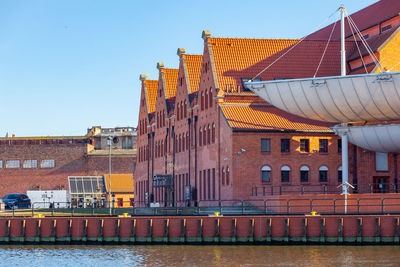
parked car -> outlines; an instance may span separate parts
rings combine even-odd
[[[31,208],[31,201],[27,195],[25,194],[8,194],[2,198],[3,203],[4,201],[5,207],[6,209],[10,209],[27,208]]]

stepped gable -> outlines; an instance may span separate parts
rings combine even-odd
[[[176,96],[176,89],[178,77],[178,73],[179,71],[178,69],[166,68],[161,68],[160,70],[164,75],[164,85],[165,95],[167,106],[167,112],[169,113],[173,111],[174,109],[175,100]]]
[[[384,21],[399,15],[400,11],[400,0],[382,0],[350,15],[353,20],[356,24],[360,31],[362,31],[366,29],[376,25],[383,21]],[[327,40],[332,30],[334,23],[333,23],[307,36],[307,40]],[[338,21],[332,36],[332,40],[340,40],[340,21]],[[352,31],[351,31],[346,17],[345,29],[346,35],[350,36]]]
[[[199,89],[199,85],[201,73],[202,55],[197,55],[185,54],[181,56],[185,59],[185,60],[187,68],[187,73],[189,78],[190,88],[190,94],[197,92]]]
[[[156,80],[145,80],[143,81],[145,90],[147,105],[147,110],[149,114],[151,114],[155,112],[156,108],[156,100],[158,85],[158,81]]]
[[[322,55],[326,46],[326,41],[312,41],[304,40],[285,55],[282,55],[299,42],[297,39],[251,39],[229,38],[219,38],[209,37],[207,40],[212,52],[219,89],[226,91],[234,92],[243,91],[242,78],[252,78],[280,57],[271,67],[258,76],[263,81],[267,80],[301,78],[306,78],[313,77],[316,71]],[[316,77],[340,75],[340,42],[336,41],[331,41],[328,47]]]

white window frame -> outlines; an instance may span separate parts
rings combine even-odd
[[[38,164],[37,166],[37,160],[24,160],[23,164],[23,168],[37,168]]]
[[[46,160],[41,160],[41,168],[54,168],[55,166],[55,160],[53,159],[44,159]]]
[[[21,168],[20,167],[20,160],[7,160],[6,163],[6,168],[13,169]]]

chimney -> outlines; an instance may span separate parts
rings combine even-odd
[[[210,37],[211,37],[211,34],[209,30],[203,30],[202,35],[203,40],[205,40]]]

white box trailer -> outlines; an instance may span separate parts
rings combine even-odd
[[[27,194],[31,201],[32,208],[36,209],[37,208],[68,208],[70,205],[70,199],[68,193],[67,195],[67,190],[28,190]]]

